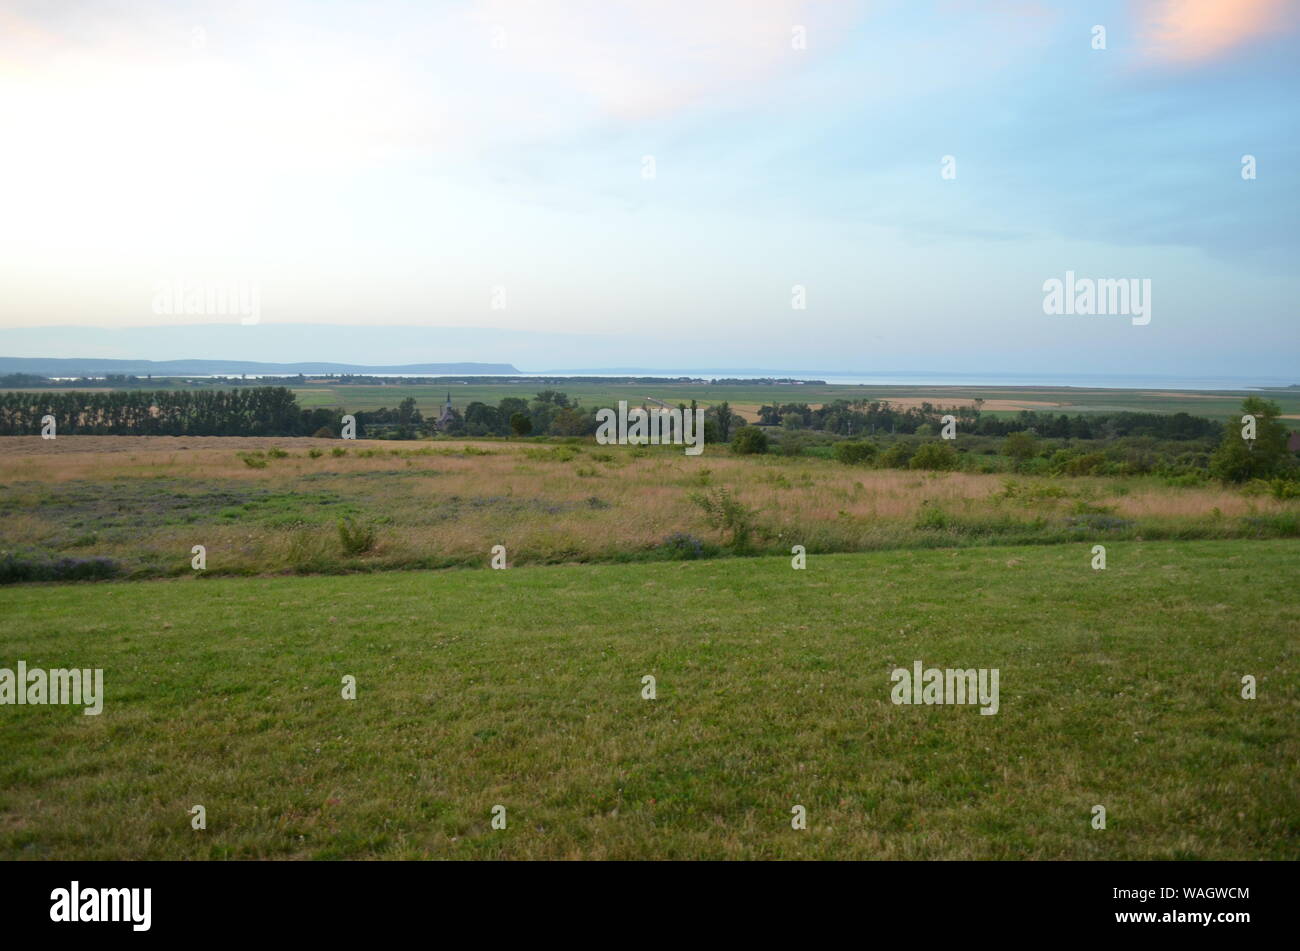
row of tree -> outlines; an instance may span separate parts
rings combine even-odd
[[[338,434],[339,413],[332,410],[303,410],[291,391],[283,387],[259,387],[236,390],[197,391],[179,390],[144,391],[138,390],[47,392],[0,392],[0,435],[29,435],[41,433],[45,416],[53,416],[59,434],[106,435],[172,435],[283,436],[310,435],[324,427]]]
[[[759,425],[824,431],[840,435],[853,436],[892,433],[911,434],[915,433],[930,434],[939,430],[943,415],[951,414],[957,419],[960,432],[970,435],[1004,436],[1014,432],[1030,431],[1047,438],[1103,439],[1130,436],[1148,436],[1166,439],[1218,438],[1223,431],[1220,423],[1181,412],[1174,414],[1124,412],[1073,416],[1023,411],[1012,417],[983,416],[978,405],[946,408],[924,402],[917,407],[894,408],[888,402],[835,400],[814,410],[804,403],[765,405],[759,409]]]
[[[276,385],[225,390],[130,390],[47,392],[0,392],[0,435],[39,434],[45,416],[54,416],[58,433],[92,435],[340,436],[342,411],[330,409],[302,409],[290,389]],[[597,430],[596,409],[582,407],[561,392],[546,388],[530,400],[506,396],[495,406],[478,401],[469,403],[462,412],[452,411],[448,421],[425,417],[410,396],[402,400],[396,408],[354,412],[357,437],[415,438],[436,433],[466,436],[591,435]],[[734,416],[725,402],[710,412],[710,441],[727,438]]]
[[[565,393],[547,389],[539,393],[530,401],[515,397],[504,398],[495,406],[480,401],[470,402],[445,431],[453,435],[484,436],[530,435],[585,436],[594,434],[599,426],[596,417],[599,408],[585,408],[573,401]],[[707,442],[727,441],[738,419],[726,401],[705,411],[705,438]],[[679,403],[677,408],[683,412],[695,412],[698,403],[693,399],[690,404]]]

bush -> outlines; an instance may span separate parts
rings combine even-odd
[[[897,443],[884,451],[880,456],[880,465],[889,468],[907,468],[912,454],[912,447],[905,443]]]
[[[27,558],[14,554],[6,554],[0,561],[0,584],[43,581],[103,580],[115,576],[120,570],[118,563],[109,558],[98,556],[84,558],[64,557],[54,561]]]
[[[335,433],[329,426],[322,426],[313,433],[314,438],[335,438]]]
[[[677,560],[694,560],[704,556],[704,547],[702,541],[689,533],[678,532],[672,534],[665,538],[661,546],[670,559]]]
[[[1012,433],[1005,437],[1003,444],[1003,453],[1020,463],[1022,463],[1037,454],[1037,439],[1034,434],[1026,431]]]
[[[323,455],[323,451],[318,448],[311,448],[308,452],[309,456],[314,459],[319,458]]]
[[[949,518],[946,512],[936,506],[931,506],[926,502],[919,511],[913,526],[918,529],[943,530],[949,527]]]
[[[341,545],[345,554],[353,556],[363,554],[372,550],[376,542],[376,531],[373,526],[354,522],[350,519],[339,521],[338,528]]]
[[[1273,498],[1281,500],[1300,498],[1300,482],[1293,481],[1282,478],[1274,478],[1268,482],[1270,492]]]
[[[731,534],[729,544],[736,552],[748,551],[750,540],[756,529],[756,512],[746,507],[725,488],[720,488],[712,491],[692,494],[689,499],[704,510],[706,518],[710,525]]]
[[[834,457],[838,462],[848,465],[856,465],[869,463],[878,452],[878,448],[875,444],[864,441],[843,441],[835,444],[833,448]]]
[[[731,444],[732,451],[738,454],[762,454],[768,452],[769,444],[767,435],[762,429],[752,426],[744,426],[736,431]]]
[[[1106,458],[1103,452],[1092,452],[1069,459],[1066,463],[1063,471],[1069,476],[1077,476],[1097,474],[1106,464]]]
[[[784,433],[777,446],[778,451],[782,456],[795,457],[802,455],[809,445],[809,440],[802,433],[796,432]]]
[[[958,467],[958,456],[955,450],[945,443],[937,442],[930,442],[921,446],[911,458],[909,463],[910,469],[927,470],[952,470]]]

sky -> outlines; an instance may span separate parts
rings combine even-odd
[[[1092,372],[1300,378],[1300,254],[1300,4],[1284,0],[943,0],[900,2],[805,0],[462,0],[458,2],[6,2],[0,9],[0,356],[513,363],[521,369],[763,367],[833,371]],[[1077,278],[1150,280],[1150,318],[1044,314],[1045,281]],[[202,292],[188,314],[182,289]]]

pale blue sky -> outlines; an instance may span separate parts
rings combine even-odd
[[[160,280],[257,284],[263,323],[429,326],[427,349],[361,332],[348,353],[291,352],[251,325],[235,353],[173,352],[197,337],[163,333],[148,358],[328,359],[394,363],[477,360],[543,367],[622,366],[1176,373],[1290,376],[1300,352],[1296,316],[1300,197],[1296,5],[1278,0],[1184,0],[828,3],[797,0],[474,2],[449,3],[16,4],[0,15],[0,308],[0,329],[239,323],[237,316],[157,316],[150,307]],[[1152,279],[1152,320],[1044,316],[1042,283],[1069,270],[1092,277]],[[94,338],[68,330],[62,352],[49,353],[49,331],[0,335],[11,356],[79,356]],[[435,327],[530,331],[513,353],[509,333],[437,335]],[[807,310],[790,309],[792,285],[807,287]],[[1258,178],[1241,179],[1242,155],[1256,156]],[[940,177],[942,156],[956,158],[956,179]],[[1094,24],[1106,27],[1106,50],[1092,49]],[[493,287],[505,288],[505,309],[491,308]],[[642,177],[645,155],[654,156],[656,177]]]

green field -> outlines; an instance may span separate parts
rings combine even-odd
[[[615,406],[620,399],[638,407],[650,397],[674,405],[698,400],[700,406],[710,407],[724,400],[750,414],[761,404],[804,403],[815,405],[839,399],[852,400],[928,401],[936,405],[956,405],[979,398],[986,401],[982,412],[996,416],[1012,416],[1022,408],[1067,415],[1128,411],[1166,413],[1182,412],[1222,420],[1233,417],[1248,392],[1135,390],[1063,387],[996,387],[954,386],[734,384],[594,382],[574,377],[555,382],[523,377],[511,382],[484,382],[468,376],[437,384],[411,384],[398,379],[383,385],[345,384],[318,382],[291,386],[302,408],[336,408],[354,412],[396,407],[404,398],[413,397],[423,415],[436,417],[449,392],[458,411],[476,400],[495,405],[508,396],[530,399],[543,388],[563,391],[585,407]],[[1300,388],[1258,391],[1281,407],[1284,416],[1300,419]],[[191,384],[158,379],[132,388],[165,389],[229,388],[230,384],[205,381]]]
[[[457,410],[477,400],[495,405],[508,395],[529,399],[541,389],[558,389],[586,407],[615,406],[620,399],[639,406],[649,397],[675,405],[696,400],[704,407],[726,400],[739,408],[789,402],[818,404],[835,400],[927,400],[937,405],[977,399],[1027,404],[1023,408],[1068,415],[1122,411],[1180,413],[1226,420],[1239,410],[1245,392],[1094,389],[1062,387],[976,387],[813,385],[716,385],[683,383],[623,384],[570,380],[557,384],[525,379],[513,383],[466,383],[435,385],[406,384],[399,381],[381,386],[324,384],[292,388],[303,408],[340,408],[356,412],[395,407],[403,399],[412,396],[423,414],[436,416],[449,391]],[[1300,390],[1272,390],[1264,395],[1279,404],[1284,415],[1300,415]],[[984,408],[983,412],[998,416],[1015,415],[1017,408]]]
[[[1300,857],[1296,660],[1300,547],[1295,541],[1113,542],[1106,571],[1092,571],[1087,544],[813,556],[800,572],[784,557],[316,577],[205,578],[0,589],[7,665],[103,667],[107,699],[100,717],[67,707],[5,707],[0,718],[0,858],[955,858],[1294,859]],[[928,666],[1000,669],[1000,712],[982,717],[973,706],[893,706],[888,672],[919,659]],[[204,805],[208,829],[191,830],[189,808]],[[1258,700],[1240,698],[1240,679],[1258,678]],[[808,830],[791,829],[793,805],[807,807]],[[357,700],[340,698],[343,676],[357,677]],[[657,700],[640,698],[644,675],[657,677]],[[491,829],[491,809],[506,806],[508,828]],[[1106,806],[1107,829],[1090,828],[1091,809]]]

